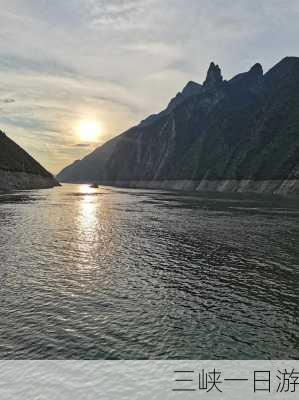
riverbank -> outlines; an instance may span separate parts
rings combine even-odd
[[[263,180],[257,181],[248,179],[238,180],[233,180],[229,179],[225,180],[206,180],[204,179],[199,181],[191,180],[149,180],[111,181],[99,181],[98,183],[102,185],[111,186],[132,188],[147,189],[179,190],[186,191],[209,192],[241,193],[272,194],[286,196],[299,196],[299,179],[273,180]],[[76,183],[89,183],[87,182],[73,182]]]
[[[9,171],[0,169],[0,191],[22,190],[39,189],[45,189],[53,187],[60,185],[56,179],[50,176],[44,176],[25,172]]]

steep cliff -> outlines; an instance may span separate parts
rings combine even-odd
[[[59,185],[55,178],[27,153],[23,149],[10,139],[0,130],[0,191],[3,191],[19,189],[31,189],[48,188]]]
[[[58,179],[67,182],[95,182],[135,187],[171,188],[191,190],[233,191],[299,194],[299,57],[287,57],[280,62],[264,75],[261,64],[256,64],[247,72],[239,74],[229,81],[223,80],[219,66],[211,62],[204,85],[192,83],[173,99],[165,110],[149,118],[98,148],[91,154],[67,167],[58,174]]]

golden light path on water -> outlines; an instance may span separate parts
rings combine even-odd
[[[84,264],[84,269],[93,269],[97,270],[101,267],[103,259],[112,255],[114,243],[113,236],[114,226],[108,222],[109,216],[109,210],[105,198],[106,190],[102,188],[95,189],[90,187],[89,185],[80,185],[78,188],[78,193],[79,201],[77,207],[76,227],[77,235],[76,245],[79,257],[78,258],[78,266],[80,263],[80,269]]]
[[[101,202],[99,200],[95,189],[91,188],[87,185],[79,185],[79,198],[76,222],[77,228],[78,237],[76,242],[78,247],[78,252],[83,255],[87,262],[86,266],[87,268],[91,261],[90,257],[94,254],[95,250],[94,247],[96,247],[98,242],[98,215],[100,211]]]
[[[291,359],[298,358],[298,303],[296,295],[298,291],[298,204],[293,199],[244,197],[239,195],[181,193],[105,187],[91,188],[87,185],[66,184],[61,187],[43,191],[22,192],[0,196],[1,294],[5,301],[0,309],[0,358],[15,359],[153,359],[157,358],[210,359]]]

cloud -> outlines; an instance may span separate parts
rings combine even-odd
[[[244,33],[244,22],[242,22],[242,19],[238,18],[233,18],[229,16],[223,16],[225,17],[220,17],[216,18],[213,22],[213,26],[217,33],[228,34],[233,36],[235,35],[239,35]]]
[[[92,146],[88,143],[80,143],[72,145],[75,147],[80,147],[87,148],[85,147],[90,147]]]
[[[132,29],[132,26],[145,11],[149,11],[150,7],[154,7],[155,0],[129,0],[125,1],[121,0],[86,0],[86,4],[91,20],[91,24],[93,27],[110,28],[117,30]]]
[[[99,119],[103,126],[103,141],[118,134],[150,114],[161,110],[176,93],[190,80],[203,81],[211,59],[221,65],[224,77],[229,78],[240,71],[247,70],[256,62],[261,62],[266,70],[286,55],[299,55],[298,32],[299,5],[297,0],[289,0],[287,8],[283,0],[264,1],[256,0],[249,1],[219,0],[208,2],[201,0],[163,0],[69,0],[35,1],[11,0],[0,5],[0,95],[0,127],[22,145],[52,172],[56,172],[66,164],[85,155],[89,148],[78,142],[74,128],[80,119],[87,118]]]
[[[17,100],[10,98],[5,98],[7,99],[2,99],[1,102],[7,104],[13,103]]]

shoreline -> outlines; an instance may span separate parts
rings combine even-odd
[[[261,194],[265,194],[287,196],[299,196],[299,179],[271,180],[263,180],[257,181],[248,179],[236,180],[226,179],[228,180],[206,180],[204,179],[199,181],[189,180],[149,180],[111,181],[107,180],[91,181],[63,182],[61,183],[88,184],[95,182],[100,185],[140,189],[152,189],[173,190],[195,192],[243,193]]]
[[[46,189],[51,188],[56,186],[60,186],[59,182],[53,177],[49,176],[45,176],[33,174],[25,172],[11,171],[0,169],[0,193],[4,193],[15,190],[23,190],[42,189]]]

